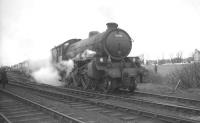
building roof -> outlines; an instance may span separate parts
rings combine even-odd
[[[199,53],[200,55],[200,51],[197,49],[195,49],[195,53]]]

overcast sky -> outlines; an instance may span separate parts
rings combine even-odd
[[[119,27],[127,31],[134,41],[131,53],[130,55],[134,56],[144,54],[145,58],[150,59],[155,59],[164,57],[168,58],[175,55],[177,52],[182,51],[185,57],[189,56],[196,48],[200,49],[200,0],[0,0],[0,64],[6,64],[8,65],[17,63],[29,58],[35,59],[47,57],[51,48],[71,38],[79,38],[83,39],[88,37],[88,32],[94,30],[101,31],[99,32],[105,31],[107,22],[114,22],[118,23]]]

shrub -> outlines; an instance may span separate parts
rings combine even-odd
[[[195,88],[200,87],[200,63],[191,63],[193,64],[188,64],[183,67],[183,68],[175,70],[176,71],[172,72],[168,75],[168,79],[169,83],[176,85],[178,81],[180,81],[179,86],[181,88],[187,89],[188,88]]]

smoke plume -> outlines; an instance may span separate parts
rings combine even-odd
[[[85,58],[92,57],[96,54],[96,52],[88,49],[84,51],[81,55],[81,57]]]
[[[65,84],[62,80],[61,73],[63,73],[66,75],[62,75],[65,77],[66,80],[66,78],[73,69],[74,65],[74,64],[73,60],[63,61],[57,64],[53,64],[51,61],[51,59],[46,59],[42,60],[34,60],[36,61],[30,60],[29,63],[29,67],[31,74],[31,75],[37,82],[51,85],[56,86],[63,86]]]
[[[52,59],[50,58],[46,59],[40,60],[29,60],[28,63],[30,75],[34,78],[37,82],[51,85],[56,86],[62,86],[65,84],[64,82],[69,75],[71,71],[72,71],[74,67],[74,63],[72,59],[66,60],[67,61],[62,61],[58,63],[52,63]],[[97,52],[87,49],[82,53],[77,55],[76,59],[84,59],[93,57],[96,53]]]
[[[66,61],[62,61],[58,64],[57,65],[57,69],[61,72],[65,72],[65,77],[69,77],[68,76],[73,69],[74,68],[74,64],[73,60],[70,59]]]
[[[82,53],[79,54],[78,53],[74,59],[84,59],[93,57],[96,53],[97,52],[87,49]]]
[[[60,77],[58,71],[54,68],[49,59],[44,59],[46,60],[29,61],[29,64],[31,75],[37,82],[51,85],[55,86],[59,86],[63,85],[63,83],[59,81]]]

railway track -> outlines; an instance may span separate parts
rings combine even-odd
[[[49,86],[47,85],[40,85],[38,86],[34,84],[28,84],[35,88],[46,89],[49,91],[52,90],[63,93],[67,94],[71,94],[70,96],[79,98],[80,96],[83,98],[82,102],[86,101],[83,99],[88,99],[98,101],[94,103],[96,103],[100,105],[108,105],[103,103],[97,102],[100,100],[106,102],[108,102],[105,100],[117,100],[121,102],[117,104],[111,104],[107,106],[112,107],[129,111],[130,112],[137,112],[137,114],[149,117],[157,118],[165,121],[174,122],[200,122],[199,118],[200,114],[199,106],[200,102],[200,101],[186,98],[175,97],[173,96],[162,95],[150,93],[141,92],[137,91],[132,97],[132,94],[127,94],[119,96],[120,95],[108,95],[91,92],[87,92],[79,90],[62,88]],[[168,112],[162,112],[148,111],[142,110],[139,108],[136,108],[132,109],[129,107],[115,106],[121,103],[122,104],[122,105],[127,103],[122,103],[123,102],[133,103],[135,104],[139,107],[142,105],[142,107],[153,107],[156,109],[164,110],[162,109],[168,110]],[[173,103],[170,102],[172,101]],[[170,115],[173,114],[175,115]]]
[[[130,100],[135,101],[135,99],[139,99],[139,100],[155,102],[157,101],[159,104],[159,102],[168,103],[181,106],[185,106],[197,108],[199,107],[200,109],[200,100],[197,100],[189,98],[173,96],[160,94],[156,94],[148,92],[135,91],[134,93],[123,93],[113,94],[111,95],[94,92],[91,92],[85,91],[74,89],[68,88],[56,87],[43,84],[41,85],[47,88],[57,90],[61,92],[76,94],[80,95],[81,93],[84,97],[84,95],[94,95],[98,94],[107,98],[120,99],[124,99],[128,98],[127,102],[128,101],[130,102],[132,101]]]
[[[148,92],[136,91],[133,93],[128,93],[120,94],[122,93],[117,94],[113,94],[113,96],[118,96],[130,98],[137,98],[135,97],[142,99],[150,99],[148,98],[156,99],[160,99],[164,100],[169,101],[174,101],[179,103],[180,105],[180,103],[184,105],[185,104],[190,104],[196,106],[200,106],[200,100],[192,99],[193,98],[182,97],[174,96],[170,95],[158,94]],[[59,91],[60,90],[66,91],[67,93],[67,90],[72,90],[77,92],[77,93],[81,92],[80,93],[84,92],[85,93],[99,93],[97,92],[89,91],[91,92],[86,91],[71,89],[64,88],[60,88],[58,87]],[[30,81],[29,79],[22,77],[20,77],[16,75],[13,76],[16,77],[19,79],[23,79],[23,81]],[[48,85],[43,84],[45,85],[44,86],[51,88],[53,87],[52,86]],[[56,87],[54,87],[52,88],[56,89],[54,88],[58,88]],[[36,82],[35,84],[37,84]],[[160,101],[162,100],[158,100]],[[32,85],[32,82],[31,83]]]
[[[133,123],[137,120],[138,121],[149,121],[153,122],[155,121],[158,123],[164,123],[159,120],[145,117],[141,116],[136,113],[133,113],[127,112],[127,110],[117,108],[112,105],[106,104],[108,105],[103,105],[106,103],[100,103],[92,101],[89,99],[85,99],[82,97],[71,95],[64,95],[60,93],[57,93],[50,91],[39,90],[31,87],[23,87],[20,85],[13,85],[15,86],[9,87],[12,91],[14,90],[15,92],[19,91],[23,93],[23,91],[32,95],[37,95],[41,97],[53,100],[64,103],[67,105],[70,105],[70,107],[85,111],[86,112],[93,112],[104,115],[110,118],[111,119],[117,119],[121,121],[118,123]],[[114,122],[114,120],[110,120],[113,122]],[[10,84],[9,86],[11,86]],[[102,123],[104,123],[103,121]],[[161,122],[158,122],[159,121]]]
[[[103,94],[105,96],[116,96],[116,98],[121,97],[129,98],[133,98],[133,99],[135,98],[143,100],[149,100],[153,101],[158,100],[156,101],[163,102],[164,100],[164,103],[171,103],[175,105],[185,106],[189,106],[188,105],[192,107],[192,106],[196,106],[200,107],[200,100],[192,99],[193,98],[182,97],[174,96],[170,95],[158,94],[148,92],[140,91],[136,91],[133,93],[127,93],[121,94],[121,93],[109,95],[105,95]],[[88,94],[94,93],[98,93],[93,91],[90,92],[81,90],[61,88],[57,88],[60,90],[64,90],[64,92],[71,92],[71,90],[76,93],[80,93],[80,94],[84,92],[85,93],[90,93]],[[50,88],[53,86],[46,85],[49,86]],[[25,79],[23,80],[27,80],[29,79]],[[99,94],[101,95],[102,93],[99,93]],[[45,83],[44,86],[46,86]],[[56,88],[54,87],[53,87],[54,89]]]
[[[4,90],[0,90],[0,112],[0,119],[1,123],[59,123],[57,122],[65,123],[69,123],[67,122],[74,123],[85,123],[77,119],[75,119],[71,117],[58,112],[46,107],[19,96],[11,92]]]
[[[160,100],[158,101],[164,100],[168,102],[174,102],[176,104],[185,106],[187,105],[200,107],[200,100],[193,99],[184,97],[180,97],[168,95],[158,94],[147,92],[135,91],[134,96],[134,97],[136,97],[141,99],[156,100],[154,99]],[[133,96],[129,96],[132,97],[133,97]]]
[[[44,90],[44,87],[39,87],[37,86],[33,87],[34,85],[30,86],[32,87],[29,86],[29,88],[44,94],[45,93],[49,95],[53,95],[55,97],[59,97],[63,99],[64,98],[71,101],[74,100],[77,102],[81,102],[81,105],[80,103],[76,104],[81,107],[84,107],[84,105],[87,107],[86,103],[92,104],[94,106],[98,106],[100,107],[95,107],[93,108],[105,107],[111,109],[116,109],[130,114],[139,115],[151,118],[155,118],[166,122],[182,122],[186,123],[186,122],[190,123],[191,122],[196,123],[200,120],[193,118],[198,116],[200,111],[192,108],[184,107],[166,104],[168,105],[160,104],[149,102],[142,100],[131,99],[122,97],[110,95],[98,94],[80,91],[77,92],[77,90],[69,93],[69,90],[65,90],[65,94],[63,92],[58,92],[58,90],[54,88],[49,86]],[[141,107],[141,105],[146,107],[153,106],[159,109],[160,110],[164,108],[165,108],[170,111],[164,112],[147,110],[137,107]],[[179,113],[183,113],[184,112],[187,111],[185,118],[184,115],[179,116],[178,112]],[[130,104],[129,106],[130,102],[136,104],[135,106],[131,105]],[[174,115],[171,115],[172,111],[169,110],[173,110]],[[113,103],[113,99],[117,100],[117,104],[115,100]],[[111,102],[107,101],[111,99]],[[187,116],[192,113],[189,117]],[[124,103],[127,102],[129,103]],[[122,106],[125,105],[127,106]]]

